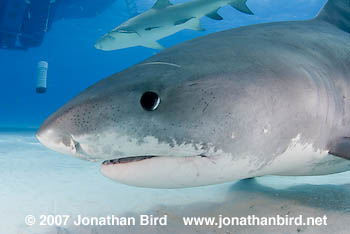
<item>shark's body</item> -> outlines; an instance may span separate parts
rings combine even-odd
[[[199,186],[270,174],[279,175],[322,175],[350,170],[350,69],[350,0],[330,0],[318,16],[314,20],[272,23],[248,26],[213,34],[186,42],[165,50],[143,62],[99,82],[86,90],[47,119],[36,135],[44,145],[61,152],[90,160],[106,160],[102,166],[102,171],[106,176],[123,183],[139,186],[166,188]]]
[[[217,12],[218,9],[226,5],[231,5],[235,8],[247,14],[252,14],[245,4],[246,0],[196,0],[174,5],[167,0],[158,0],[153,8],[127,21],[108,33],[97,42],[95,46],[97,49],[106,50],[113,50],[131,47],[134,46],[142,46],[157,49],[162,49],[163,47],[156,41],[162,38],[166,37],[184,29],[203,30],[200,26],[200,17],[207,16],[216,20],[222,20],[222,18]]]

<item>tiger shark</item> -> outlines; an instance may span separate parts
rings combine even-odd
[[[98,82],[67,103],[44,122],[36,134],[40,142],[51,149],[83,159],[101,162],[101,171],[107,177],[119,182],[136,186],[158,188],[178,188],[216,184],[241,179],[267,175],[303,176],[324,175],[350,170],[350,0],[329,0],[318,15],[312,20],[279,22],[252,25],[215,33],[175,45],[138,64]]]
[[[200,25],[200,18],[206,16],[215,20],[221,20],[223,19],[217,12],[220,8],[226,5],[230,5],[236,9],[247,14],[253,14],[247,6],[246,3],[247,0],[194,0],[192,1],[174,5],[168,0],[158,0],[151,9],[129,20],[117,27],[97,41],[94,48],[107,51],[114,50],[136,46],[142,46],[155,49],[165,49],[162,45],[157,42],[157,40],[166,37],[184,29],[190,29],[200,31],[204,30]]]

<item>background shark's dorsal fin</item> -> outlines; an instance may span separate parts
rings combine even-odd
[[[328,0],[328,1],[315,19],[320,20],[326,21],[332,24],[345,31],[350,33],[350,0]]]
[[[167,7],[171,5],[174,5],[168,0],[157,0],[157,2],[153,5],[152,9],[162,9]]]

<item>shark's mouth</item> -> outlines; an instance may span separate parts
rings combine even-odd
[[[121,158],[117,159],[107,160],[103,162],[103,165],[108,165],[119,164],[135,162],[144,160],[156,157],[158,156],[131,156],[133,157],[129,157]]]
[[[143,156],[133,156],[116,159],[107,160],[102,163],[104,165],[109,166],[107,165],[121,164],[137,162],[153,158],[160,157],[162,156],[157,156],[145,155]],[[207,156],[200,154],[202,155],[192,156],[190,157],[207,157]]]
[[[241,163],[233,167],[237,162],[232,160],[232,157],[222,155],[212,156],[199,155],[187,156],[146,155],[142,156],[136,156],[104,161],[101,166],[101,171],[103,175],[117,182],[134,186],[152,188],[181,188],[221,183],[232,180],[232,174],[245,177],[244,173],[247,173],[246,166]],[[232,166],[235,170],[232,171]]]

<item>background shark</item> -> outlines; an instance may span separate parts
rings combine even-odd
[[[165,50],[143,62],[96,83],[69,102],[46,120],[37,132],[37,136],[41,143],[54,150],[87,160],[102,161],[102,174],[119,182],[137,186],[161,188],[178,188],[222,183],[240,179],[268,175],[323,175],[350,170],[350,100],[350,0],[329,0],[318,16],[313,20],[281,22],[253,25],[216,33],[185,42]]]
[[[218,9],[226,5],[230,5],[240,11],[249,14],[253,14],[246,5],[246,0],[195,0],[180,4],[174,5],[168,0],[158,0],[153,7],[149,10],[127,21],[116,28],[99,39],[95,45],[97,49],[109,51],[136,46],[142,46],[155,49],[163,49],[163,46],[158,43],[157,40],[173,34],[184,29],[189,29],[201,31],[203,30],[200,25],[200,18],[204,16],[217,20],[222,20],[222,18],[217,12]]]

